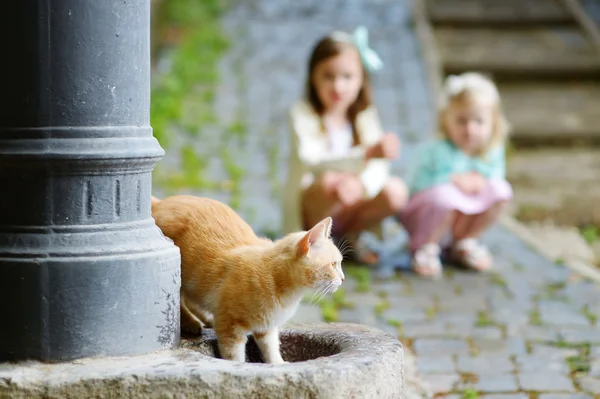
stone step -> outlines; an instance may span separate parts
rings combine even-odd
[[[600,143],[600,82],[579,83],[567,82],[554,82],[550,83],[532,82],[528,83],[503,83],[499,84],[500,91],[507,117],[512,125],[511,140],[518,145],[537,144],[566,144],[581,141],[592,143]]]
[[[559,0],[489,0],[485,1],[477,0],[427,0],[427,11],[430,21],[435,25],[455,25],[501,26],[505,27],[538,24],[573,24],[574,20],[568,11],[564,8]]]
[[[483,71],[493,74],[495,78],[516,77],[533,79],[554,77],[567,78],[600,77],[600,53],[579,29],[571,27],[551,28],[546,27],[513,29],[469,28],[438,27],[433,31],[442,66],[445,72],[454,74],[472,70]]]

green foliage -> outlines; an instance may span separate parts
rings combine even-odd
[[[476,327],[483,327],[492,326],[495,324],[493,320],[488,315],[487,311],[478,311],[476,323],[475,322]]]
[[[529,315],[529,320],[530,324],[539,326],[543,324],[542,322],[541,315],[538,310],[532,310]]]
[[[581,235],[588,244],[592,244],[599,240],[600,238],[600,229],[596,226],[589,225],[584,227],[580,229],[580,233]]]
[[[357,284],[356,291],[359,292],[369,292],[371,289],[371,280],[372,282],[371,274],[368,268],[364,267],[354,266],[350,266],[345,268],[345,274],[352,278],[356,280]]]
[[[378,317],[381,317],[384,311],[389,309],[390,308],[390,304],[387,300],[383,300],[381,301],[375,305],[374,309],[375,313]]]
[[[354,304],[350,302],[346,299],[346,294],[345,289],[341,288],[334,292],[330,298],[325,298],[320,301],[321,314],[324,320],[328,322],[334,322],[339,320],[338,310],[343,309],[350,309],[354,308]]]
[[[469,389],[465,389],[462,394],[462,399],[478,399],[480,396],[478,392],[472,388],[467,388]]]
[[[227,49],[229,44],[220,27],[219,18],[223,10],[220,0],[169,0],[163,2],[158,10],[159,15],[155,20],[162,37],[168,32],[180,39],[170,55],[171,67],[165,75],[159,76],[154,80],[151,95],[151,124],[154,130],[154,134],[164,148],[168,147],[172,129],[177,126],[193,134],[197,133],[205,124],[215,122],[212,106],[214,95],[214,86],[218,79],[218,62],[221,56]]]

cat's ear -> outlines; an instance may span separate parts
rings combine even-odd
[[[321,224],[321,223],[325,225],[324,237],[326,238],[330,238],[332,227],[332,218],[330,217],[326,217],[326,218],[322,220],[322,221],[318,223]]]
[[[305,256],[309,253],[310,247],[322,240],[328,239],[330,237],[332,225],[332,217],[327,217],[316,224],[313,228],[308,231],[298,244],[298,255]]]

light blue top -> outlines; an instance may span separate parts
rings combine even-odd
[[[406,183],[410,191],[411,196],[420,191],[441,184],[450,182],[452,174],[474,171],[489,179],[494,178],[505,179],[505,150],[503,145],[497,145],[481,156],[469,156],[453,144],[450,140],[438,139],[424,143],[418,148],[411,166],[406,177]]]

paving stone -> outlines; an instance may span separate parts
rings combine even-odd
[[[390,324],[386,322],[379,320],[377,320],[372,326],[398,338],[400,337],[400,329],[396,326]]]
[[[524,354],[526,350],[525,344],[523,340],[519,338],[510,338],[512,339],[500,340],[473,340],[474,346],[478,349],[481,354],[488,354],[492,353],[514,355]]]
[[[594,328],[584,329],[560,329],[559,333],[563,340],[569,343],[600,343],[600,330],[595,327]]]
[[[476,327],[471,330],[470,337],[477,339],[488,340],[499,340],[503,338],[502,330],[498,327],[494,326],[488,326],[486,327]]]
[[[434,308],[434,302],[432,297],[426,298],[414,297],[409,289],[402,293],[388,294],[386,298],[392,308],[411,309],[421,310],[425,311],[425,310]]]
[[[520,393],[517,393],[513,394],[491,394],[485,395],[485,399],[529,399],[529,395],[528,394]]]
[[[495,321],[501,324],[515,326],[519,327],[529,325],[529,318],[530,308],[523,306],[519,306],[517,307],[508,307],[497,309],[492,310],[489,314],[490,318]]]
[[[508,336],[520,336],[526,340],[535,341],[553,342],[558,340],[558,329],[553,328],[548,326],[540,327],[541,326],[524,325],[520,326],[516,325],[512,325],[510,326],[506,326],[506,332]]]
[[[563,348],[554,346],[538,344],[531,345],[533,355],[542,356],[555,359],[563,359],[567,357],[577,355],[578,353],[577,349],[569,348]]]
[[[357,306],[362,307],[367,307],[373,310],[377,305],[381,303],[383,299],[375,293],[371,292],[353,292],[347,291],[345,296],[345,300]]]
[[[596,377],[588,376],[584,376],[578,380],[578,382],[583,391],[588,392],[592,394],[600,394],[600,378]]]
[[[421,377],[423,383],[427,385],[433,393],[444,393],[452,391],[455,385],[459,383],[461,377],[457,374],[450,373],[446,374],[423,374]]]
[[[540,302],[538,306],[542,320],[544,323],[560,325],[562,326],[566,325],[589,326],[589,320],[573,305],[561,302],[552,302],[548,301],[546,302]]]
[[[361,306],[357,306],[352,309],[340,309],[338,312],[338,321],[343,322],[363,324],[372,326],[376,324],[378,320],[372,308],[369,308]]]
[[[433,320],[433,321],[414,323],[403,325],[403,335],[408,338],[440,337],[456,337],[465,338],[469,335],[470,329],[467,325],[464,330],[458,330],[462,327],[456,327],[454,326],[450,327],[437,320]]]
[[[522,355],[514,357],[517,365],[517,369],[521,372],[536,372],[541,373],[552,372],[568,374],[569,373],[569,369],[563,358],[558,357],[551,355],[546,356],[542,355]]]
[[[572,380],[565,374],[553,372],[546,372],[542,373],[536,372],[526,372],[524,373],[519,373],[519,381],[521,389],[528,391],[537,391],[541,392],[556,391],[565,391],[570,392],[575,390]]]
[[[476,324],[477,317],[476,313],[470,312],[462,312],[458,311],[452,312],[440,312],[436,312],[435,319],[442,322],[453,325],[461,324],[464,325],[464,324],[472,326]]]
[[[481,355],[477,356],[457,356],[457,368],[459,372],[476,373],[483,373],[481,374],[500,372],[510,372],[514,370],[514,365],[510,358],[506,355]]]
[[[538,399],[592,399],[593,397],[594,396],[578,393],[567,394],[553,393],[549,393],[545,394],[542,394],[538,395]]]
[[[467,296],[462,295],[460,296],[456,296],[453,298],[447,298],[440,302],[438,306],[440,311],[481,311],[486,310],[487,306],[484,299],[481,296],[475,297],[471,295]]]
[[[592,357],[590,360],[590,369],[588,375],[595,377],[600,377],[600,359]]]
[[[424,373],[456,373],[456,367],[453,360],[451,356],[421,356],[417,358],[417,365],[419,372]]]
[[[519,389],[516,376],[512,374],[479,374],[477,383],[472,387],[476,390],[486,393],[491,392],[509,392],[518,391]]]
[[[424,322],[430,319],[424,310],[416,309],[401,309],[393,308],[383,312],[381,317],[386,320],[390,319],[398,321],[402,323]]]
[[[422,338],[414,341],[413,347],[418,356],[427,355],[441,355],[464,354],[469,353],[469,348],[466,341],[458,339],[444,339]]]

